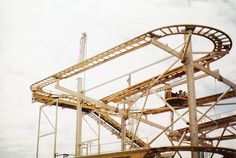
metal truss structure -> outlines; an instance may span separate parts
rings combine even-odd
[[[53,105],[65,108],[73,109],[82,108],[82,112],[98,122],[113,134],[121,138],[122,148],[122,152],[118,153],[104,154],[86,157],[117,157],[118,154],[122,157],[181,157],[181,151],[190,151],[193,158],[203,157],[200,152],[207,152],[211,153],[211,158],[216,153],[226,157],[236,157],[236,149],[222,148],[218,147],[222,140],[236,139],[236,115],[232,114],[216,119],[209,117],[209,111],[218,106],[220,101],[230,99],[236,97],[236,84],[220,74],[218,70],[211,70],[210,65],[228,54],[232,47],[232,42],[229,36],[223,32],[217,29],[208,26],[183,24],[185,25],[179,25],[167,26],[150,31],[110,49],[50,76],[35,83],[31,87],[34,102],[39,102],[48,105]],[[59,85],[59,81],[63,80],[84,72],[95,67],[129,53],[148,45],[154,45],[171,56],[160,60],[148,66],[160,63],[171,58],[176,60],[171,64],[163,69],[162,73],[151,78],[109,95],[97,100],[88,96],[83,93],[74,92]],[[227,91],[198,98],[196,98],[195,89],[195,81],[203,78],[209,76],[214,78],[228,87]],[[169,88],[177,87],[181,85],[187,85],[188,99],[177,105],[173,105],[169,103],[158,94]],[[196,52],[192,51],[192,36],[198,36],[207,39],[212,43],[213,47],[212,51]],[[136,135],[140,128],[140,123],[154,127],[162,131],[150,140],[147,143]],[[164,126],[152,120],[146,118],[150,115],[157,115],[171,111],[171,123]],[[179,50],[173,48],[160,41],[164,38],[170,38],[175,36],[182,36],[184,41]],[[163,106],[155,108],[146,108],[147,100],[150,95],[156,96],[163,102]],[[161,135],[166,135],[172,146],[157,148],[153,143],[157,142]],[[125,125],[127,120],[131,118],[137,121],[137,125],[133,131],[128,130]],[[54,94],[47,91],[44,88],[50,85],[54,85],[56,89],[62,90],[60,94]],[[144,103],[136,110],[132,110],[132,106],[141,98],[144,98]],[[179,121],[185,122],[185,127],[176,129],[173,127]],[[121,122],[116,121],[112,116],[121,117]],[[211,137],[211,133],[218,130],[217,135]],[[123,104],[125,107],[113,106]],[[226,106],[230,104],[225,103],[220,106]],[[127,139],[132,143],[126,144]],[[133,72],[123,76],[130,76]],[[83,157],[80,154],[75,157]],[[203,112],[200,108],[205,107]],[[179,110],[186,110],[183,113]],[[169,155],[164,153],[169,151]],[[94,88],[104,85],[105,83]],[[38,137],[40,137],[40,129]],[[56,156],[54,151],[54,157]],[[207,121],[202,120],[207,119]]]

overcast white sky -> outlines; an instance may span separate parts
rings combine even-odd
[[[1,0],[0,3],[0,96],[1,103],[0,108],[0,157],[16,158],[14,157],[30,158],[35,155],[36,143],[38,112],[39,104],[31,104],[31,98],[30,85],[35,82],[75,63],[77,59],[79,47],[79,41],[82,32],[86,32],[88,36],[88,41],[87,56],[92,56],[145,32],[160,27],[168,25],[187,23],[207,25],[217,28],[227,33],[232,39],[235,44],[236,40],[236,0],[230,0],[147,0],[76,0]],[[226,77],[236,82],[236,74],[235,64],[236,54],[234,45],[231,53],[215,64]],[[62,141],[62,144],[71,144],[71,141]],[[63,127],[62,133],[68,132]],[[70,128],[73,124],[65,128]]]

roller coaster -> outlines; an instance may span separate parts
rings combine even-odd
[[[220,104],[221,101],[233,100],[236,95],[236,84],[220,74],[218,70],[212,70],[210,66],[212,63],[222,58],[229,53],[232,47],[232,42],[230,37],[225,33],[217,29],[211,27],[200,25],[181,24],[163,27],[150,31],[121,44],[80,62],[72,66],[54,74],[31,85],[32,97],[33,102],[38,102],[51,107],[61,107],[74,110],[81,108],[83,113],[98,122],[113,134],[119,137],[123,146],[122,151],[115,153],[99,153],[96,155],[88,155],[76,154],[72,157],[129,157],[133,158],[144,157],[183,157],[182,151],[190,152],[193,158],[204,157],[204,152],[210,153],[211,157],[218,155],[229,158],[236,157],[236,153],[235,146],[231,148],[223,147],[219,147],[220,142],[226,140],[234,140],[236,137],[236,113],[231,114],[218,118],[210,118],[209,111],[220,106],[235,108],[235,104],[225,103]],[[59,84],[59,82],[80,74],[105,63],[144,47],[150,45],[157,47],[170,56],[160,60],[154,64],[158,64],[167,59],[175,59],[173,63],[163,69],[162,73],[136,84],[131,85],[126,88],[97,100],[88,96],[82,92],[78,93],[68,90],[63,90],[59,93],[53,93],[46,89],[53,86],[58,89],[63,89]],[[209,76],[217,80],[229,88],[226,91],[197,98],[195,92],[194,82]],[[198,52],[192,51],[193,37],[205,38],[212,43],[213,47],[212,51]],[[159,133],[149,141],[143,141],[137,134],[141,127],[140,123],[159,129]],[[176,88],[182,85],[187,86],[187,96],[183,97],[176,97],[163,98],[160,94],[171,88]],[[171,112],[170,123],[164,126],[153,120],[146,118],[150,115],[155,116],[169,112]],[[170,39],[177,36],[181,37],[184,41],[179,50],[172,48],[167,44],[162,42],[162,39]],[[162,102],[164,106],[156,106],[156,108],[146,108],[148,97],[152,95],[157,96]],[[159,141],[160,136],[165,134],[172,145],[173,146],[158,147],[154,143]],[[135,119],[137,123],[134,130],[129,130],[125,125],[125,121],[129,119]],[[141,98],[145,101],[134,110],[132,108]],[[182,127],[177,129],[174,125],[181,121],[186,124]],[[122,118],[120,123],[114,117]],[[211,135],[212,131],[218,134]],[[114,106],[123,104],[125,106]],[[54,151],[54,158],[56,156]],[[204,110],[200,109],[204,107]]]

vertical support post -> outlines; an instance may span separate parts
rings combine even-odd
[[[39,156],[39,143],[40,135],[41,121],[41,114],[42,108],[46,105],[42,105],[41,107],[40,105],[39,112],[39,116],[38,125],[38,129],[37,142],[36,156],[36,158],[40,157]]]
[[[98,153],[99,155],[101,151],[101,147],[100,136],[101,133],[100,132],[101,128],[100,130],[101,120],[101,115],[99,114],[98,128]]]
[[[190,137],[191,143],[192,146],[197,146],[199,145],[198,132],[197,118],[196,105],[195,90],[194,69],[192,53],[192,46],[191,37],[189,39],[189,45],[187,49],[185,61],[185,63],[187,70],[187,80],[188,98],[189,116]],[[186,40],[191,34],[191,30],[186,30],[188,34],[185,34],[184,36],[184,40]],[[199,158],[199,153],[197,152],[192,152],[192,158]]]
[[[92,142],[89,142],[89,146],[90,152],[89,154],[91,155]]]
[[[174,123],[174,112],[172,111],[170,111],[170,118],[171,124],[173,124],[171,127],[171,129],[172,131],[174,127],[173,121]]]
[[[82,130],[82,108],[80,108],[77,104],[76,124],[76,139],[75,152],[75,156],[80,156],[82,151],[81,150],[81,146]],[[81,38],[80,41],[80,52],[78,60],[78,63],[83,61],[85,59],[86,45],[87,36],[86,33],[83,33]],[[85,88],[85,84],[83,86],[82,81],[82,78],[78,78],[78,83],[77,92],[80,93],[81,93],[83,89],[82,87],[84,86]],[[85,80],[85,73],[84,75],[84,82]],[[78,105],[80,102],[80,100],[78,100]]]
[[[86,147],[86,157],[88,154],[88,143],[86,141],[85,147],[86,145],[85,149]]]
[[[80,52],[79,57],[77,61],[78,63],[83,61],[85,59],[86,45],[87,36],[86,33],[82,33],[82,36],[80,40]]]
[[[82,136],[82,108],[80,107],[79,106],[81,100],[78,100],[77,110],[76,117],[76,143],[75,152],[75,156],[81,156],[81,144],[82,138],[81,140]],[[77,89],[78,93],[80,93],[82,89],[82,78],[77,78],[78,82],[78,86]]]
[[[56,113],[55,122],[55,129],[54,142],[54,156],[52,157],[56,158],[56,154],[57,140],[57,128],[58,114],[58,105],[59,99],[58,97],[56,104],[56,110],[55,115]]]
[[[121,118],[121,150],[124,151],[126,150],[126,143],[125,145],[126,141],[125,143],[126,133],[126,119],[123,115]]]
[[[126,150],[126,122],[127,118],[126,116],[122,116],[121,119],[121,150],[124,151]],[[131,85],[131,75],[130,73],[127,80],[128,86],[129,88]],[[123,108],[125,111],[125,105],[124,103]],[[130,103],[127,104],[129,104],[128,106],[130,107]]]
[[[219,144],[224,135],[225,132],[229,124],[228,122],[226,125],[227,126],[225,126],[223,131],[215,147],[218,147]],[[210,158],[213,158],[214,154],[213,152]]]

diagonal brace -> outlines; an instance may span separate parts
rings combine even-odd
[[[181,59],[181,55],[178,53],[180,52],[178,52],[174,49],[173,49],[170,47],[166,45],[159,41],[158,42],[156,37],[153,37],[152,40],[152,44],[156,46],[169,53],[175,56],[180,59]]]
[[[235,90],[236,90],[236,84],[229,80],[225,78],[218,73],[213,72],[209,69],[197,63],[194,63],[194,67],[202,71],[215,78],[221,82],[222,82],[231,87]]]

